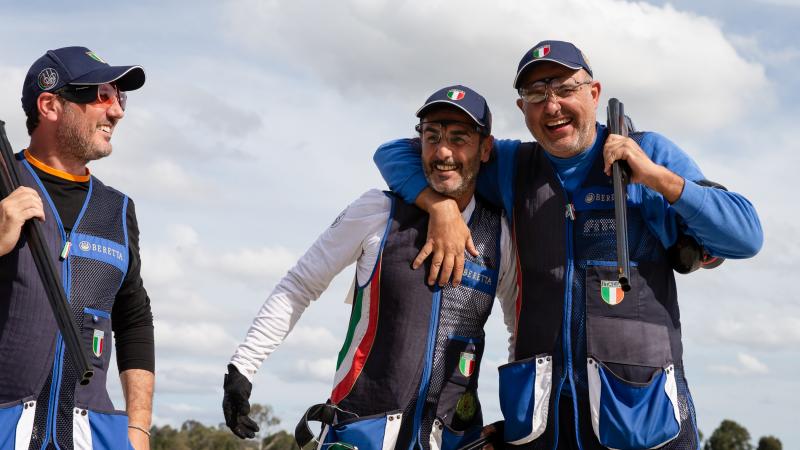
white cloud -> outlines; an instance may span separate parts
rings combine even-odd
[[[738,376],[759,375],[764,375],[769,373],[769,368],[755,357],[751,355],[743,353],[738,353],[737,358],[738,365],[712,365],[708,367],[709,371],[726,375]]]
[[[719,24],[707,18],[676,10],[670,4],[662,7],[611,0],[590,2],[571,0],[542,4],[532,8],[523,0],[489,3],[473,0],[459,2],[456,16],[451,2],[378,2],[368,5],[354,0],[323,5],[306,1],[268,3],[250,0],[228,3],[231,40],[274,55],[298,71],[351,94],[366,95],[371,92],[401,104],[416,104],[429,92],[443,84],[461,81],[486,94],[501,120],[513,120],[517,131],[523,126],[511,102],[513,73],[523,52],[543,38],[573,40],[588,54],[598,79],[605,82],[606,94],[621,98],[638,117],[647,117],[646,124],[669,124],[667,131],[678,129],[706,133],[744,115],[748,106],[757,99],[764,104],[774,103],[774,93],[761,67],[742,58],[724,35]],[[443,17],[454,21],[443,26]],[[481,25],[457,26],[468,23]]]
[[[272,278],[284,274],[297,259],[297,255],[282,246],[271,248],[267,247],[238,249],[232,252],[225,252],[217,256],[207,255],[200,263],[207,268],[215,268],[218,273],[227,275],[231,277],[246,280],[256,280],[260,281],[266,278]]]
[[[319,326],[297,325],[291,332],[284,344],[288,351],[319,354],[328,356],[337,354],[340,348],[342,338],[334,335],[327,327]]]
[[[784,349],[796,349],[800,344],[800,317],[758,313],[751,315],[745,315],[734,318],[724,318],[716,320],[711,327],[715,336],[720,340],[726,343],[739,345],[755,349],[769,349],[773,350]]]
[[[800,0],[755,0],[760,3],[782,6],[791,7],[800,7]]]
[[[181,356],[218,357],[222,358],[230,356],[238,341],[227,333],[223,327],[217,323],[203,322],[186,322],[178,323],[169,321],[155,320],[155,339],[157,343],[157,350],[160,356]]]
[[[282,368],[275,371],[277,375],[286,381],[292,381],[303,380],[307,382],[314,381],[329,384],[332,382],[335,372],[336,362],[335,358],[306,359],[300,358],[295,360],[293,365],[287,368]]]

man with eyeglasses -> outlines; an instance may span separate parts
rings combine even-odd
[[[759,219],[751,203],[739,194],[715,188],[686,153],[662,135],[642,131],[627,137],[612,135],[595,118],[601,89],[584,54],[570,42],[543,40],[522,56],[513,85],[521,97],[516,102],[536,143],[496,140],[496,159],[482,167],[476,190],[512,216],[520,267],[514,359],[500,370],[500,398],[505,421],[504,435],[507,445],[538,449],[640,449],[644,448],[699,449],[694,408],[684,374],[680,323],[674,274],[666,252],[683,233],[695,238],[712,257],[747,258],[757,253],[764,241]],[[408,141],[399,140],[383,145],[374,157],[390,187],[409,202],[414,202],[432,215],[428,239],[435,242],[416,258],[417,264],[433,253],[431,279],[446,280],[459,264],[455,257],[463,246],[471,248],[469,235],[452,202],[424,186],[419,155]],[[618,159],[630,166],[631,184],[627,191],[629,244],[631,264],[631,291],[623,292],[617,278],[614,203],[609,167]]]
[[[492,147],[491,114],[484,98],[466,86],[448,86],[432,94],[417,112],[419,137],[426,183],[434,191],[453,200],[474,236],[476,253],[465,257],[464,268],[452,284],[429,286],[422,272],[411,270],[411,261],[425,244],[428,215],[417,207],[404,203],[393,194],[372,189],[346,208],[272,291],[232,358],[224,382],[223,410],[228,427],[240,438],[252,438],[259,428],[248,416],[251,382],[261,364],[285,338],[310,302],[318,298],[336,274],[356,261],[356,274],[351,295],[352,311],[345,341],[338,356],[333,389],[327,403],[310,407],[297,429],[296,437],[301,447],[314,439],[307,426],[307,421],[321,421],[325,427],[321,445],[367,450],[420,448],[425,449],[457,449],[481,435],[483,420],[477,392],[479,370],[484,346],[484,326],[497,293],[510,331],[514,328],[515,268],[511,239],[505,218],[474,194],[476,176],[482,163],[488,161]]]
[[[153,323],[149,299],[140,275],[138,228],[133,201],[90,174],[87,163],[111,154],[113,132],[124,115],[127,91],[141,88],[146,78],[141,66],[112,66],[85,47],[68,47],[51,50],[34,62],[25,78],[21,98],[30,140],[29,147],[15,155],[22,186],[0,202],[0,447],[19,449],[148,449],[154,378]],[[41,219],[44,238],[57,270],[94,371],[88,386],[78,384],[78,371],[67,352],[53,316],[27,240],[21,236],[22,225],[27,219]],[[105,388],[110,362],[113,330],[126,411],[116,411]]]

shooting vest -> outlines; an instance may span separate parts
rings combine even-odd
[[[521,294],[517,308],[516,361],[500,368],[501,407],[506,421],[504,438],[510,444],[535,449],[557,448],[559,406],[570,405],[576,425],[574,432],[583,449],[641,449],[645,448],[696,449],[698,445],[694,409],[683,371],[680,323],[674,275],[659,239],[650,232],[640,210],[641,190],[634,196],[630,185],[628,192],[628,226],[631,267],[631,291],[623,293],[617,280],[614,205],[611,178],[603,174],[603,157],[599,153],[581,186],[571,196],[564,189],[544,150],[536,144],[522,144],[518,151],[513,227],[519,255]],[[641,132],[630,136],[641,143]]]
[[[84,346],[94,367],[94,375],[88,385],[79,385],[78,375],[58,329],[26,239],[23,235],[14,250],[0,259],[0,378],[0,449],[40,450],[55,442],[60,449],[128,449],[127,418],[123,412],[115,411],[105,387],[112,346],[111,313],[116,294],[127,272],[129,255],[126,222],[127,197],[92,177],[84,205],[70,233],[66,234],[49,195],[23,154],[19,153],[16,160],[22,184],[37,190],[45,205],[46,220],[42,225],[45,244],[53,258]]]
[[[423,448],[428,449],[454,449],[478,436],[483,424],[477,393],[479,369],[484,347],[484,325],[491,311],[497,285],[500,262],[501,215],[478,198],[469,225],[479,256],[467,255],[461,286],[427,286],[426,279],[429,267],[412,270],[411,263],[426,241],[428,215],[415,206],[407,204],[392,194],[387,194],[392,200],[392,210],[376,266],[371,277],[356,288],[346,340],[339,354],[334,386],[329,402],[337,408],[335,423],[329,427],[324,443],[344,442],[364,450]]]

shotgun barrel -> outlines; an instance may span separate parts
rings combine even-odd
[[[36,267],[45,290],[58,327],[72,361],[81,377],[80,384],[87,385],[94,372],[93,368],[81,342],[79,332],[71,311],[64,289],[59,280],[58,273],[54,265],[54,258],[45,244],[44,234],[40,223],[34,219],[30,219],[23,225],[23,232],[29,245]],[[6,197],[21,185],[15,162],[13,151],[6,134],[4,122],[0,120],[0,151],[4,168],[1,175],[2,198]]]
[[[617,254],[617,264],[618,280],[624,292],[630,291],[630,264],[628,242],[627,211],[627,188],[629,181],[629,169],[626,162],[618,160],[612,164],[612,172],[614,196]],[[607,125],[610,133],[628,137],[628,129],[625,117],[623,104],[617,98],[611,98],[607,107],[608,120]]]

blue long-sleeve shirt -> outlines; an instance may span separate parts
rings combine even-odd
[[[737,193],[700,185],[695,182],[705,179],[697,164],[679,147],[663,136],[652,132],[646,132],[640,146],[653,162],[663,166],[686,180],[680,199],[670,205],[661,194],[641,184],[631,184],[628,188],[629,203],[639,204],[649,228],[660,240],[666,249],[676,241],[680,230],[692,236],[713,256],[736,259],[751,257],[759,251],[763,242],[763,232],[755,208],[746,198]],[[402,139],[389,142],[379,147],[374,156],[374,160],[389,187],[403,197],[405,201],[412,203],[428,184],[423,174],[418,143],[411,139]],[[489,201],[504,208],[509,217],[513,217],[516,155],[520,142],[516,140],[495,140],[492,157],[488,163],[482,163],[477,182],[477,191]],[[561,159],[548,155],[566,191],[571,194],[578,188],[595,159],[602,150],[605,141],[606,127],[597,123],[597,137],[590,150],[571,158]]]

